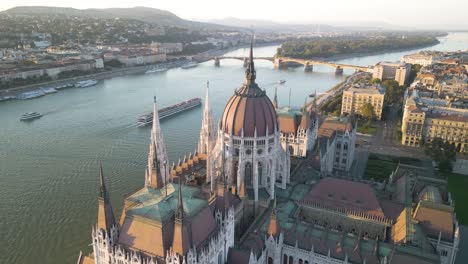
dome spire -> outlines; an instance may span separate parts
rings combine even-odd
[[[253,52],[253,47],[254,35],[252,35],[250,46],[249,61],[246,71],[246,76],[247,84],[252,83],[254,83],[256,78],[256,72],[254,67]]]

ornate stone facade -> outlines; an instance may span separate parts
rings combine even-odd
[[[253,197],[249,197],[257,207],[259,199],[259,191],[265,190],[271,200],[274,196],[275,187],[285,189],[289,179],[290,158],[288,152],[282,149],[280,139],[281,133],[278,125],[276,113],[272,103],[263,90],[259,88],[255,81],[256,75],[253,60],[252,48],[251,47],[250,62],[246,71],[246,80],[242,87],[238,89],[228,102],[220,122],[216,143],[208,158],[212,162],[207,169],[211,173],[206,181],[211,182],[211,190],[214,191],[216,180],[219,176],[220,167],[223,163],[222,159],[223,155],[226,160],[226,172],[228,183],[240,197],[248,196],[253,190]]]

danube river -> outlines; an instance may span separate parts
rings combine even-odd
[[[244,80],[244,70],[240,61],[223,59],[219,68],[213,67],[213,61],[206,62],[193,69],[173,69],[161,74],[124,76],[101,81],[95,87],[69,89],[34,100],[0,102],[0,263],[74,263],[80,250],[90,252],[91,227],[96,222],[99,161],[103,164],[104,172],[116,217],[120,215],[124,195],[143,185],[150,129],[135,127],[136,117],[152,109],[153,94],[157,96],[160,107],[175,103],[188,98],[204,96],[206,80],[210,82],[210,95],[214,115],[217,121],[228,99]],[[308,95],[315,91],[322,92],[341,81],[345,76],[334,76],[334,69],[317,65],[312,73],[304,73],[301,68],[276,71],[270,61],[256,61],[258,83],[272,98],[277,80],[284,79],[287,83],[278,86],[279,105],[288,105],[291,90],[290,106],[300,106]],[[178,157],[193,151],[197,143],[202,113],[202,107],[161,122],[170,160],[177,161]],[[468,33],[454,33],[441,39],[441,43],[428,49],[455,50],[468,48]],[[399,52],[339,60],[343,63],[369,65],[382,60],[399,60],[402,55],[410,52]],[[30,111],[45,113],[42,118],[27,123],[18,121],[21,114]],[[255,48],[255,56],[270,56],[274,54],[276,46]],[[244,56],[246,49],[238,49],[227,55]]]

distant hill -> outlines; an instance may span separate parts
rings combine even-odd
[[[178,27],[190,29],[205,29],[228,30],[239,30],[239,27],[222,25],[192,21],[183,19],[168,11],[152,8],[144,7],[122,8],[92,9],[81,9],[58,7],[36,6],[19,6],[0,12],[5,14],[28,15],[34,16],[57,15],[71,16],[90,17],[106,19],[119,17],[120,18],[130,19],[142,21],[150,24],[154,24],[171,27]]]
[[[280,23],[272,21],[265,20],[243,19],[229,17],[229,18],[209,20],[208,22],[228,26],[235,26],[247,28],[253,27],[255,31],[262,31],[266,32],[271,31],[276,32],[280,31],[287,32],[310,32],[319,31],[324,32],[337,31],[341,30],[341,28],[328,25],[320,24],[292,24]]]

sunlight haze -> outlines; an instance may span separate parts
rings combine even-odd
[[[466,10],[468,10],[468,2],[461,0],[452,0],[444,1],[444,5],[437,5],[437,1],[416,0],[412,1],[398,0],[389,1],[377,0],[361,0],[353,1],[341,0],[319,1],[298,0],[288,1],[287,5],[283,2],[276,2],[262,0],[258,1],[241,0],[227,4],[223,1],[213,0],[188,1],[180,0],[169,0],[156,1],[144,0],[126,1],[122,0],[108,1],[93,1],[87,0],[79,1],[65,0],[61,1],[53,0],[38,1],[34,0],[20,0],[18,1],[1,1],[0,10],[5,10],[17,6],[47,6],[70,7],[81,9],[94,8],[127,7],[142,6],[156,8],[169,11],[185,19],[202,20],[219,19],[229,17],[245,19],[254,19],[293,23],[304,23],[308,22],[319,23],[342,23],[346,24],[350,22],[357,23],[381,23],[399,26],[425,28],[433,27],[437,28],[447,26],[466,27],[468,23],[466,19]]]

